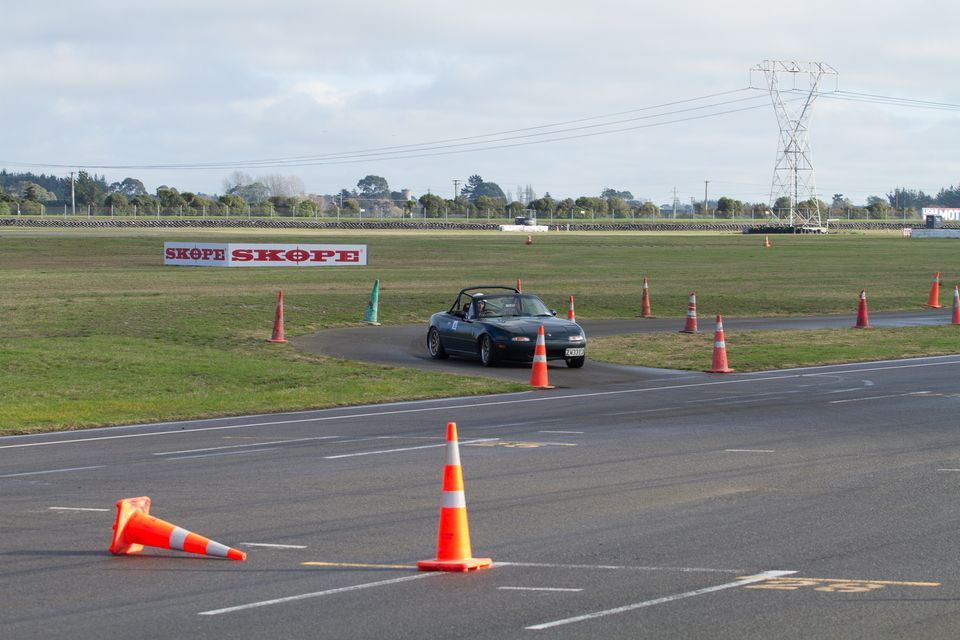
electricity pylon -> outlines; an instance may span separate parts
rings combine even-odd
[[[753,71],[762,72],[766,80],[780,129],[778,149],[771,190],[770,205],[772,212],[775,202],[785,196],[789,198],[789,225],[822,227],[821,215],[816,191],[812,157],[809,141],[809,125],[813,102],[819,93],[824,76],[834,75],[835,91],[838,85],[838,74],[829,64],[818,62],[776,61],[766,60],[751,69],[751,81]],[[800,210],[797,204],[805,200],[812,200],[812,206]],[[784,100],[784,94],[798,96]]]

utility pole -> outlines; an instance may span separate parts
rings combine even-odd
[[[673,196],[672,215],[673,219],[676,219],[676,215],[679,202],[677,195],[677,190],[675,186],[673,189]]]
[[[708,201],[708,188],[709,180],[704,180],[705,184],[704,207],[704,215],[708,214],[709,210]]]
[[[74,176],[75,172],[71,171],[70,173],[71,181],[71,215],[75,215],[75,190],[74,183],[75,185]]]

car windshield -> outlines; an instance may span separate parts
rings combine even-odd
[[[482,297],[475,301],[477,316],[481,318],[504,317],[542,316],[552,316],[551,312],[538,297],[527,295],[508,295],[491,295]]]

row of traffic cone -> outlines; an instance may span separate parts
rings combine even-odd
[[[859,302],[857,316],[857,320],[854,328],[870,328],[865,290],[861,290],[859,297]],[[955,326],[960,326],[960,286],[954,284],[951,324]],[[942,308],[938,301],[939,293],[939,272],[938,272],[933,284],[928,302],[926,306],[933,308]]]
[[[283,291],[279,291],[274,320],[271,338],[266,341],[269,343],[286,343],[284,332],[284,320]],[[379,280],[375,280],[372,289],[369,303],[363,317],[362,323],[376,326],[380,326],[378,319]]]

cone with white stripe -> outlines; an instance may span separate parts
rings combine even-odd
[[[770,248],[773,246],[772,245],[767,235],[765,235],[764,243],[764,247],[766,248]]]
[[[532,387],[544,389],[550,389],[555,388],[549,385],[548,378],[545,337],[543,325],[538,327],[538,334],[535,346],[530,382]]]
[[[247,557],[244,552],[234,549],[149,515],[151,501],[148,496],[134,498],[122,499],[117,502],[117,516],[113,526],[114,534],[109,550],[114,555],[137,554],[145,546],[176,550],[240,561],[244,561]]]
[[[450,422],[447,426],[446,460],[443,473],[442,496],[438,533],[436,559],[420,561],[416,564],[420,571],[442,571],[463,572],[491,567],[492,562],[491,558],[473,558],[471,548],[458,444],[456,423]]]
[[[698,331],[696,305],[696,296],[695,292],[691,292],[689,296],[687,316],[684,329],[681,330],[682,333],[697,333]]]
[[[575,321],[576,317],[575,318],[574,296],[570,294],[569,298],[567,318],[570,321]]]
[[[641,313],[639,317],[644,318],[653,318],[651,311],[648,282],[647,277],[643,278],[641,308]]]
[[[716,327],[714,341],[712,368],[705,371],[712,373],[729,373],[735,370],[728,367],[724,333],[721,314],[716,315]]]
[[[283,294],[281,289],[278,296],[278,300],[276,308],[275,317],[271,338],[266,341],[270,343],[286,343],[284,335],[284,321],[283,298]]]
[[[952,321],[952,325],[960,325],[960,289],[958,289],[958,285],[955,284],[953,294]]]
[[[865,292],[865,290],[861,290],[859,297],[857,319],[854,328],[870,328],[868,315],[867,302]]]
[[[939,302],[940,272],[936,272],[932,282],[926,306],[930,308],[938,309],[942,307]]]

